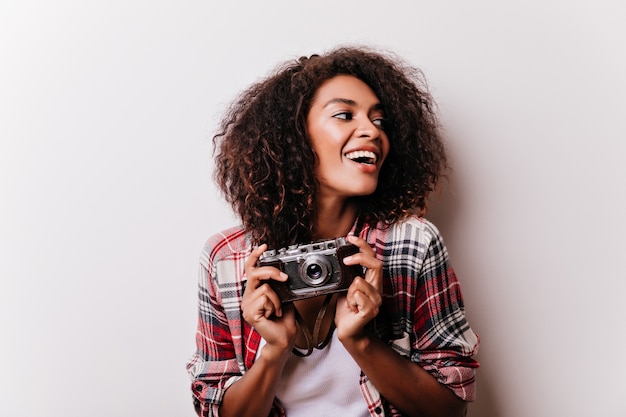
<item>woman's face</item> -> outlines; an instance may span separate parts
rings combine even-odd
[[[324,82],[315,94],[307,119],[307,130],[314,151],[318,157],[317,174],[320,185],[320,196],[345,198],[354,196],[369,195],[375,191],[380,170],[389,150],[389,141],[384,129],[384,115],[379,99],[367,84],[355,77],[346,75],[339,75]]]

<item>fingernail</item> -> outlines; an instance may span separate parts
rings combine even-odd
[[[343,257],[343,262],[345,263],[350,261],[352,258],[352,256],[348,256],[344,258]]]
[[[280,272],[281,279],[282,277],[285,281],[288,277],[289,276],[285,273],[283,272]]]

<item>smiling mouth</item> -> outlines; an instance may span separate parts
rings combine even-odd
[[[377,156],[374,152],[368,151],[354,151],[346,154],[345,157],[355,162],[368,165],[372,165],[376,164],[377,160]]]

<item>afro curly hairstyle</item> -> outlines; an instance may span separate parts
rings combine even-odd
[[[366,83],[381,101],[385,114],[385,129],[390,142],[390,152],[380,172],[377,189],[372,195],[354,197],[360,221],[369,224],[396,222],[416,213],[423,215],[429,193],[434,190],[447,165],[445,148],[434,104],[421,71],[407,64],[394,54],[359,46],[341,46],[323,55],[313,55],[284,63],[268,76],[243,91],[227,110],[213,139],[215,163],[214,178],[224,197],[241,219],[254,244],[266,243],[275,248],[312,241],[315,234],[316,195],[319,185],[316,175],[316,156],[307,135],[306,120],[315,93],[325,81],[339,75],[351,75]]]

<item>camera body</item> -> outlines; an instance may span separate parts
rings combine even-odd
[[[273,266],[286,273],[288,277],[286,283],[270,279],[269,284],[283,302],[288,302],[320,295],[344,291],[349,287],[355,277],[362,274],[362,268],[358,265],[347,266],[343,262],[343,258],[359,252],[359,248],[350,243],[343,237],[306,244],[294,245],[277,250],[266,250],[259,259],[258,266]]]

